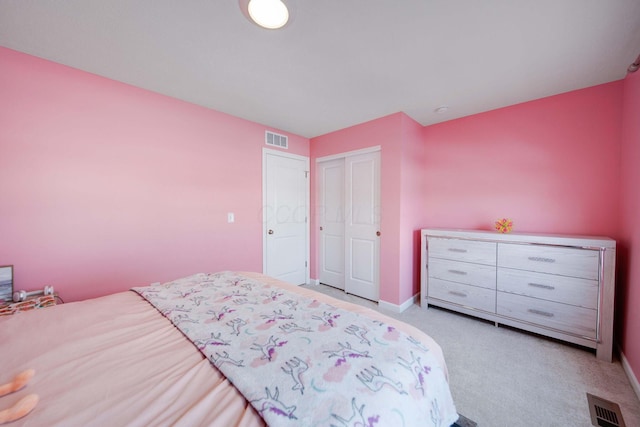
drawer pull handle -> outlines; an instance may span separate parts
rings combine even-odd
[[[466,249],[454,248],[448,248],[448,251],[458,253],[466,253],[467,251]]]
[[[449,270],[447,271],[453,274],[462,275],[467,275],[468,273],[464,271],[458,270]]]
[[[553,290],[556,288],[553,286],[544,284],[534,283],[528,283],[529,286],[544,289]]]
[[[468,295],[463,292],[457,291],[449,291],[448,293],[453,295],[461,297],[465,297]]]
[[[546,317],[554,317],[554,314],[549,312],[544,311],[535,309],[528,309],[528,312]]]
[[[549,263],[555,263],[556,260],[552,258],[538,257],[529,257],[527,258],[531,261]]]

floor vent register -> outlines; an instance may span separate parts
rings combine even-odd
[[[618,404],[587,393],[587,397],[592,424],[597,427],[626,427]]]

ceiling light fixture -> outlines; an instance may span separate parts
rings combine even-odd
[[[448,106],[444,105],[435,109],[434,112],[439,113],[437,114],[442,114],[447,112],[449,108]]]
[[[282,27],[289,21],[289,12],[286,5],[280,0],[250,0],[248,4],[248,12],[250,17],[255,23],[264,28],[271,29],[277,29]]]

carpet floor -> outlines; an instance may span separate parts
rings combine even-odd
[[[497,327],[492,323],[434,307],[424,309],[415,304],[401,314],[379,309],[377,304],[325,285],[305,285],[305,287],[351,302],[375,309],[419,328],[434,338],[443,349],[449,372],[451,390],[458,412],[481,427],[523,427],[540,426],[587,427],[591,425],[586,392],[619,403],[626,426],[640,426],[640,403],[618,359],[611,363],[597,360],[593,351],[503,326]]]

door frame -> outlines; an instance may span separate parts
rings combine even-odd
[[[325,161],[348,157],[351,156],[381,151],[381,146],[374,146],[340,153],[316,158],[315,161],[317,163]]]
[[[267,231],[266,205],[267,195],[267,156],[272,155],[298,160],[305,161],[306,176],[305,195],[305,208],[306,212],[305,223],[305,283],[309,285],[310,281],[310,220],[309,216],[310,208],[310,158],[306,156],[289,153],[278,150],[263,147],[262,154],[262,206],[261,210],[263,254],[263,274],[266,274],[267,268],[267,241],[266,237]]]

